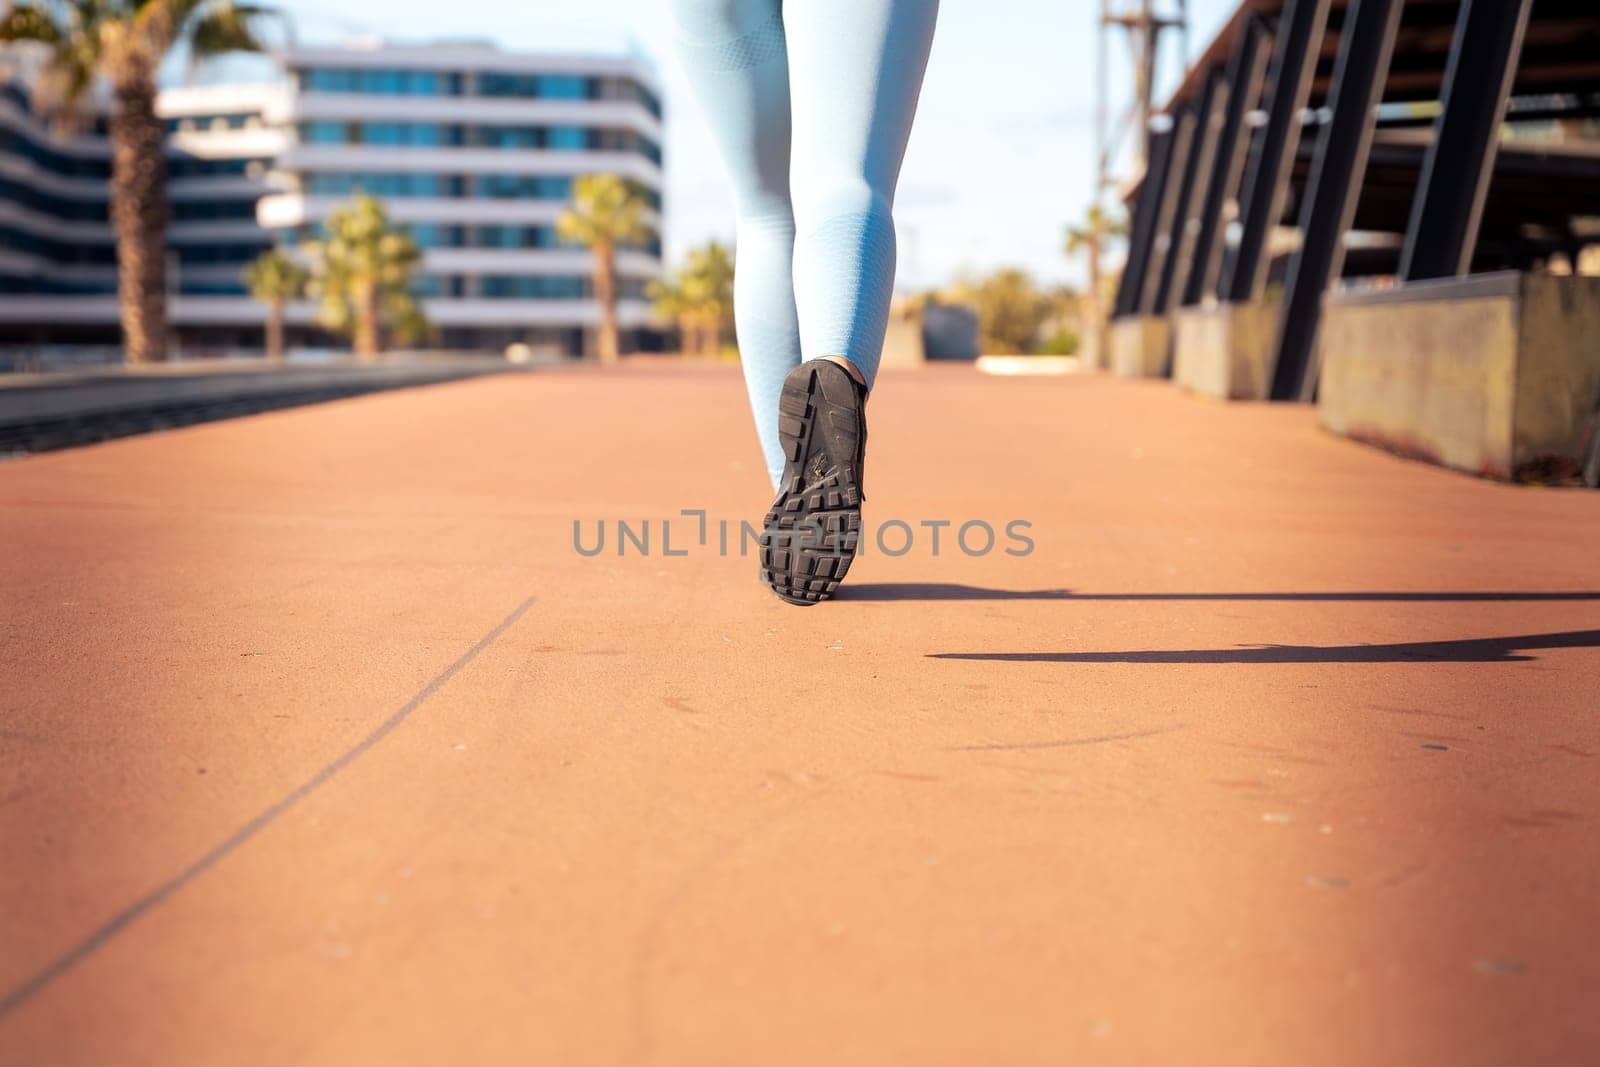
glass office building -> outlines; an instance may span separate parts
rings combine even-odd
[[[377,196],[424,250],[418,292],[443,348],[497,351],[514,342],[575,355],[591,344],[598,311],[592,299],[587,250],[564,245],[554,231],[578,175],[615,172],[636,185],[649,206],[649,238],[618,253],[619,317],[626,331],[647,326],[646,284],[661,273],[662,110],[654,82],[643,62],[623,57],[510,54],[486,45],[447,44],[415,47],[295,48],[283,56],[284,78],[273,84],[187,87],[163,91],[157,108],[169,128],[171,310],[176,342],[183,351],[221,351],[258,345],[263,308],[250,302],[239,279],[242,266],[274,242],[292,247],[316,237],[327,215],[358,192]],[[28,108],[26,73],[13,64],[0,99],[0,343],[115,343],[116,321],[114,246],[106,213],[110,157],[102,126],[70,140],[53,139]],[[290,308],[290,344],[323,344],[308,304]]]
[[[0,344],[113,346],[118,342],[117,270],[114,238],[109,218],[111,155],[103,117],[91,117],[74,137],[60,137],[36,113],[29,96],[31,65],[9,53],[0,67]],[[272,244],[272,235],[255,220],[259,201],[270,189],[266,178],[285,141],[263,121],[263,107],[276,88],[258,86],[179,91],[162,96],[170,132],[167,147],[169,214],[167,273],[175,326],[181,342],[186,336],[203,344],[244,344],[259,327],[260,311],[247,303],[240,273],[244,265]]]

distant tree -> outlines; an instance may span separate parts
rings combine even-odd
[[[1000,270],[978,281],[961,283],[951,294],[958,302],[967,303],[977,311],[981,348],[987,353],[1024,353],[1033,350],[1040,329],[1052,313],[1051,300],[1036,288],[1028,274],[1021,269],[1009,268]]]
[[[600,307],[600,322],[597,334],[597,355],[602,363],[614,363],[621,354],[616,305],[616,253],[619,247],[647,240],[649,231],[643,220],[647,205],[638,188],[615,174],[601,173],[583,176],[574,180],[572,206],[557,219],[557,233],[564,240],[588,247],[592,254],[592,274],[594,295]]]
[[[327,237],[308,246],[314,263],[309,292],[320,301],[319,321],[334,332],[352,336],[357,358],[369,362],[381,352],[383,327],[387,324],[398,338],[406,342],[420,338],[427,329],[420,307],[409,289],[422,256],[410,234],[390,223],[382,204],[370,195],[361,195],[331,213],[324,224]]]
[[[267,355],[275,362],[282,361],[284,354],[284,314],[287,301],[298,299],[305,294],[310,278],[309,271],[281,248],[273,248],[263,253],[246,267],[243,273],[243,279],[253,298],[267,305],[266,341]]]
[[[702,351],[715,355],[721,351],[721,335],[724,325],[731,319],[733,300],[734,258],[728,247],[713,240],[703,247],[690,252],[685,269],[680,279],[692,320],[700,335],[697,347]]]
[[[1036,350],[1038,354],[1061,356],[1073,355],[1077,353],[1080,343],[1080,339],[1077,333],[1069,330],[1062,330],[1047,336],[1038,346]]]
[[[1110,242],[1126,234],[1126,223],[1122,218],[1109,216],[1100,205],[1094,204],[1087,209],[1083,222],[1068,227],[1065,234],[1064,251],[1070,257],[1082,254],[1086,257],[1088,287],[1084,296],[1087,310],[1085,326],[1096,331],[1105,318],[1103,302],[1102,257]]]
[[[158,70],[173,48],[184,44],[194,61],[230,51],[261,51],[252,24],[275,11],[269,7],[221,0],[17,0],[0,15],[0,42],[33,41],[47,45],[50,54],[35,99],[65,129],[81,124],[100,80],[108,81],[114,103],[109,123],[112,149],[111,214],[116,239],[121,316],[126,361],[133,363],[160,361],[166,356],[166,232],[168,220],[163,125],[155,110]]]
[[[649,282],[646,293],[652,301],[652,309],[657,316],[674,324],[679,334],[681,352],[686,355],[697,355],[699,347],[699,336],[694,324],[692,306],[679,277],[673,276]]]
[[[679,331],[683,353],[691,355],[718,354],[721,348],[721,333],[732,320],[734,264],[733,255],[726,245],[714,241],[689,253],[683,266],[666,278],[650,284],[647,291],[653,302],[653,309],[659,317],[674,321]]]

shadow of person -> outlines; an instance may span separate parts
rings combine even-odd
[[[1323,646],[1305,645],[1245,645],[1223,649],[1044,652],[959,652],[929,653],[927,658],[995,662],[1042,663],[1195,664],[1281,664],[1442,662],[1447,663],[1528,661],[1537,657],[1523,653],[1552,649],[1600,647],[1600,629],[1554,633],[1441,641]]]
[[[1000,600],[1073,600],[1107,602],[1306,602],[1349,603],[1376,602],[1454,603],[1493,602],[1571,602],[1600,601],[1600,591],[1376,591],[1246,592],[1082,592],[1065,589],[1009,590],[952,583],[906,582],[902,583],[865,583],[841,586],[834,596],[834,600],[868,602]]]
[[[1065,589],[1021,590],[996,589],[952,583],[911,583],[866,583],[842,585],[834,595],[834,600],[868,602],[1002,600],[1061,600],[1074,598],[1074,593]]]

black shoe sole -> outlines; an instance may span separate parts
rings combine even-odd
[[[786,460],[779,491],[764,520],[760,541],[760,577],[781,600],[806,607],[830,598],[845,577],[854,558],[861,534],[860,439],[864,428],[861,392],[846,370],[831,361],[814,360],[803,363],[786,377],[779,403],[779,429]]]

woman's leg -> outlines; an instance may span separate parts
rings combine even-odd
[[[791,184],[797,233],[793,269],[804,361],[787,376],[779,398],[779,429],[786,461],[761,537],[760,576],[779,598],[805,606],[829,599],[847,574],[860,543],[866,428],[863,405],[879,364],[895,273],[895,235],[891,211],[895,186],[911,126],[937,14],[937,0],[787,0],[783,7],[788,53],[793,131]]]
[[[778,433],[778,401],[785,375],[800,362],[800,337],[792,279],[795,227],[789,192],[790,142],[789,72],[780,0],[672,0],[679,52],[715,137],[734,188],[737,215],[735,291],[736,330],[748,392],[770,478],[776,486],[784,461]]]
[[[938,0],[793,0],[783,5],[792,98],[793,138],[792,186],[797,233],[793,269],[804,358],[844,357],[857,368],[869,389],[877,371],[894,282],[896,247],[892,210],[895,187],[913,119],[937,16]]]

